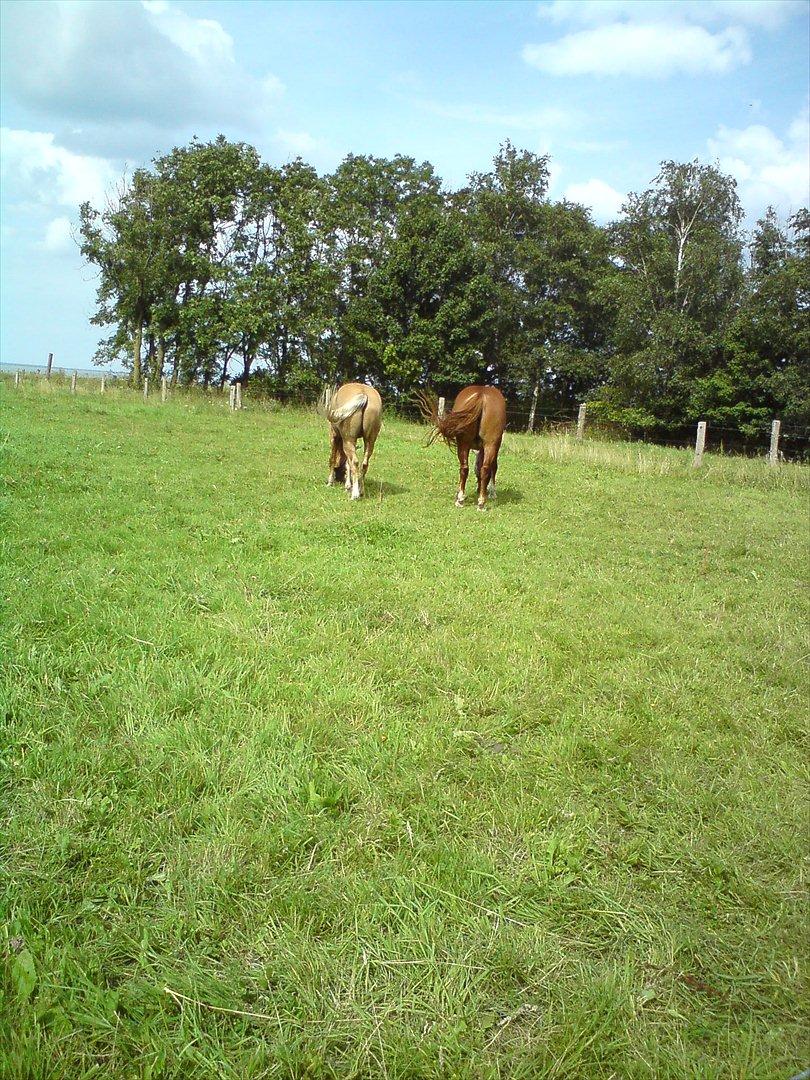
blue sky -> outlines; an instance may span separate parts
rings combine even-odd
[[[245,139],[274,164],[300,155],[322,171],[332,170],[348,152],[389,156],[399,153],[431,161],[449,186],[460,185],[470,171],[485,170],[503,139],[552,157],[552,195],[586,202],[600,222],[615,217],[627,192],[646,188],[662,159],[718,161],[735,179],[750,223],[771,203],[785,216],[808,203],[808,23],[808,0],[552,0],[529,2],[237,2],[4,0],[0,5],[2,62],[2,255],[0,291],[0,360],[39,364],[51,349],[65,366],[88,366],[101,332],[88,321],[94,309],[94,271],[83,265],[71,237],[80,201],[88,198],[98,206],[124,173],[194,136]]]

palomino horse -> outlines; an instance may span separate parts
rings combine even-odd
[[[322,400],[325,413],[331,427],[330,471],[327,483],[333,485],[345,476],[345,486],[352,499],[360,498],[364,491],[364,482],[370,459],[381,425],[382,401],[376,389],[362,383],[351,382],[326,392]],[[356,441],[363,438],[364,454],[362,465],[357,462]]]
[[[450,446],[455,442],[460,466],[459,487],[456,497],[456,506],[463,507],[465,500],[465,489],[469,471],[469,454],[472,449],[477,449],[476,474],[478,481],[478,510],[486,510],[487,493],[494,498],[498,454],[506,424],[506,404],[502,393],[495,387],[475,385],[464,388],[456,397],[452,410],[443,416],[439,416],[435,397],[423,393],[418,396],[424,418],[434,427],[430,441],[441,436]]]

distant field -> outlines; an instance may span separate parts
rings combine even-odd
[[[378,443],[363,503],[326,486],[326,424],[309,413],[249,407],[237,415],[202,398],[144,403],[125,391],[83,392],[0,384],[4,436],[2,802],[0,1075],[23,1078],[136,1077],[643,1078],[788,1078],[809,1064],[801,1004],[806,800],[808,469],[709,456],[699,472],[686,451],[508,434],[491,513],[452,507],[458,467],[444,446],[423,447],[424,429],[389,418]]]

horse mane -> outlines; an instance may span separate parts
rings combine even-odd
[[[450,446],[458,434],[482,414],[484,395],[480,390],[463,409],[454,409],[442,416],[438,415],[438,399],[434,392],[419,389],[416,393],[416,400],[423,418],[432,428],[427,444],[429,447],[437,438],[441,438]]]

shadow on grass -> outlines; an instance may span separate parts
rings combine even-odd
[[[407,493],[410,489],[390,482],[385,480],[381,481],[377,479],[372,479],[366,481],[366,498],[379,498],[381,483],[383,498],[393,495],[394,496]]]
[[[524,500],[524,496],[519,489],[512,487],[503,487],[497,486],[497,494],[493,502],[497,505],[507,505],[511,503],[517,503]]]

